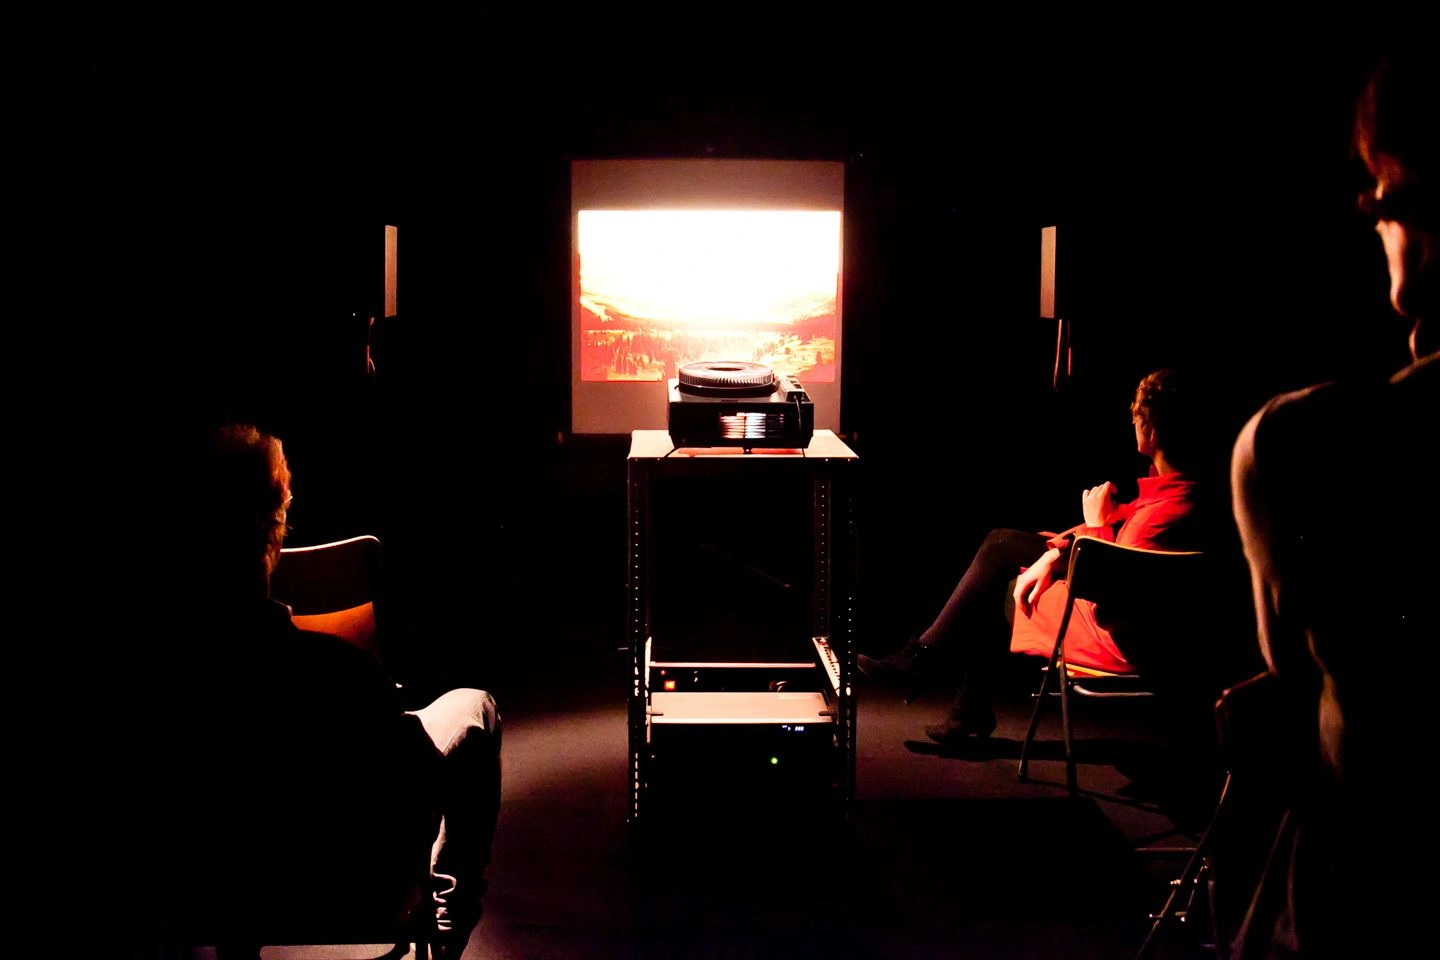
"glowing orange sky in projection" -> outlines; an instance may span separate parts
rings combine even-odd
[[[841,238],[840,211],[750,210],[580,210],[578,229],[582,373],[584,380],[654,380],[670,378],[679,364],[699,360],[746,360],[766,363],[780,373],[833,383]]]

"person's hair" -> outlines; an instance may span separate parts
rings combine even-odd
[[[1372,175],[1378,177],[1382,154],[1400,161],[1410,170],[1433,176],[1436,164],[1436,106],[1440,101],[1440,83],[1434,50],[1424,50],[1417,40],[1394,44],[1379,60],[1356,103],[1353,137],[1354,149]]]
[[[240,588],[256,582],[269,574],[268,561],[280,548],[285,534],[284,509],[289,492],[290,475],[280,440],[250,424],[229,424],[212,431],[192,496],[196,515],[191,518],[211,565],[211,573],[221,576],[231,587]]]
[[[1166,459],[1179,468],[1190,466],[1202,452],[1204,436],[1203,427],[1207,413],[1193,385],[1173,369],[1163,368],[1148,374],[1139,382],[1130,408],[1132,415],[1154,430],[1157,444],[1164,450]]]

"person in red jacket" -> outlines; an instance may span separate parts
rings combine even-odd
[[[1116,506],[1112,501],[1114,486],[1108,482],[1081,493],[1085,520],[1079,525],[1046,541],[1047,549],[1036,563],[1019,573],[1013,597],[1022,616],[1014,618],[1010,651],[1049,657],[1068,597],[1067,583],[1056,578],[1064,573],[1062,562],[1075,536],[1085,535],[1137,548],[1168,550],[1193,549],[1206,542],[1202,531],[1196,529],[1196,480],[1165,462],[1164,450],[1157,450],[1150,475],[1138,479],[1138,498]],[[1134,669],[1110,632],[1096,622],[1093,602],[1078,599],[1065,638],[1066,663],[1116,673],[1132,673]],[[1136,416],[1137,441],[1143,454],[1147,443],[1153,444],[1154,431],[1144,434]]]
[[[1049,656],[1064,601],[1063,575],[1073,537],[1083,534],[1150,549],[1201,549],[1213,532],[1212,516],[1199,508],[1197,477],[1185,472],[1201,449],[1201,411],[1190,386],[1172,369],[1160,369],[1141,379],[1131,406],[1137,452],[1151,460],[1150,476],[1140,478],[1136,500],[1116,504],[1114,484],[1107,482],[1081,492],[1083,522],[1057,536],[1011,529],[992,530],[933,623],[898,651],[881,658],[857,655],[857,669],[867,677],[904,676],[914,680],[946,659],[959,676],[956,697],[945,722],[925,727],[929,738],[946,745],[989,736],[996,727],[991,691],[1013,629],[1006,621],[1004,599],[1012,580],[1015,605],[1012,650]],[[1095,623],[1092,611],[1076,612],[1066,636],[1067,661],[1113,672],[1134,672],[1109,632]]]

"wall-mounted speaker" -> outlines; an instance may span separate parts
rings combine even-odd
[[[1056,279],[1058,226],[1043,226],[1041,232],[1040,280],[1040,317],[1056,320],[1056,343],[1052,382],[1055,391],[1062,390],[1069,382],[1072,371],[1072,330],[1069,322],[1058,314],[1056,296]]]
[[[1041,231],[1040,282],[1040,317],[1053,320],[1056,316],[1055,293],[1055,281],[1057,226],[1046,226]]]
[[[384,295],[383,318],[395,317],[397,311],[397,266],[398,244],[398,227],[386,224],[384,232]]]

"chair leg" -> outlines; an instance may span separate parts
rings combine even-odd
[[[1160,941],[1162,932],[1174,925],[1181,925],[1188,919],[1197,892],[1200,886],[1206,883],[1209,870],[1208,855],[1198,851],[1191,858],[1179,877],[1171,881],[1171,891],[1160,912],[1152,915],[1153,921],[1145,940],[1136,955],[1135,960],[1149,960]]]
[[[1152,954],[1162,930],[1173,924],[1183,923],[1189,917],[1196,895],[1207,882],[1211,867],[1210,854],[1214,832],[1221,821],[1230,781],[1228,773],[1218,799],[1215,812],[1178,878],[1171,881],[1171,891],[1160,911],[1152,916],[1152,925],[1134,960],[1147,960]],[[1219,930],[1215,927],[1212,907],[1211,934],[1215,940],[1216,954],[1223,958],[1226,953]]]
[[[1074,608],[1074,594],[1069,594],[1046,669],[1042,673],[1040,688],[1033,708],[1022,751],[1018,774],[1018,778],[1023,781],[1028,778],[1028,754],[1038,728],[1040,712],[1047,693],[1051,675],[1056,675],[1062,697],[1062,708],[1066,707],[1065,695],[1066,685],[1063,662],[1063,643]],[[1068,717],[1068,711],[1064,716],[1066,739],[1067,767],[1070,762],[1070,747]],[[1071,792],[1074,792],[1072,771],[1071,776]],[[1073,567],[1075,557],[1073,553],[1070,561]]]
[[[1057,672],[1061,706],[1062,728],[1065,754],[1067,794],[1072,798],[1077,795],[1078,789],[1076,767],[1073,752],[1073,733],[1070,708],[1070,693],[1071,685],[1063,658],[1057,666]]]
[[[1018,770],[1018,779],[1024,781],[1028,779],[1028,772],[1029,754],[1038,729],[1040,714],[1048,692],[1049,681],[1054,669],[1042,670],[1042,677],[1040,686],[1035,698],[1027,731],[1022,746]]]

